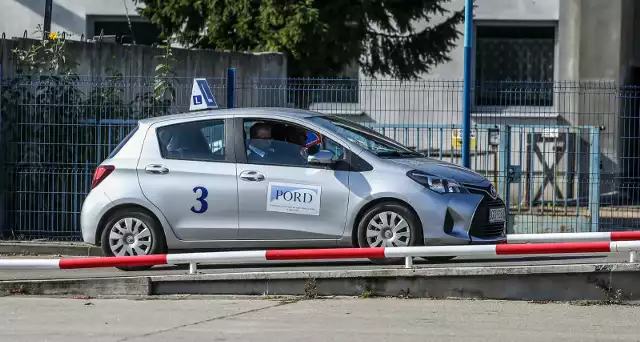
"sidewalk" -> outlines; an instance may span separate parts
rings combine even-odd
[[[11,297],[0,298],[4,318],[0,322],[0,341],[37,341],[66,342],[105,341],[229,341],[289,342],[362,341],[370,342],[459,341],[569,341],[573,342],[602,341],[637,341],[640,334],[640,308],[636,306],[600,305],[572,305],[557,303],[454,300],[438,300],[371,298],[344,298],[309,300],[288,299],[218,299],[214,297],[162,297],[154,300],[37,298]]]

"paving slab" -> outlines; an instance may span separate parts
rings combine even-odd
[[[173,299],[169,296],[154,300],[98,299],[80,300],[74,299],[15,297],[0,298],[3,314],[0,320],[0,340],[16,342],[37,341],[60,342],[98,342],[205,341],[314,342],[337,341],[395,342],[414,341],[576,341],[637,341],[640,334],[640,307],[629,305],[578,305],[562,303],[542,303],[495,301],[356,298],[342,298],[315,300],[243,300],[215,299],[207,297]]]

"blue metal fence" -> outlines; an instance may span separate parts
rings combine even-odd
[[[82,202],[90,189],[94,169],[126,135],[138,120],[144,118],[187,111],[193,80],[185,78],[173,78],[166,81],[173,91],[158,93],[158,78],[37,75],[20,75],[14,78],[2,80],[3,99],[1,110],[3,120],[11,123],[5,130],[3,145],[5,160],[2,176],[6,179],[5,204],[5,228],[2,235],[6,238],[40,238],[74,240],[80,239],[79,216]],[[214,93],[224,107],[226,95],[226,78],[207,79]]]
[[[540,90],[546,93],[552,88],[552,100],[541,103],[513,101],[507,99],[528,97],[534,89],[509,83],[500,84],[492,83],[476,83],[474,92],[486,94],[495,92],[494,96],[474,97],[470,160],[471,167],[496,183],[509,208],[509,228],[511,232],[600,231],[640,229],[638,170],[640,165],[639,132],[638,126],[639,98],[634,87],[619,87],[609,83],[593,83],[557,82]],[[171,82],[175,95],[169,100],[154,93],[154,79],[135,78],[81,77],[71,80],[49,78],[45,75],[21,75],[16,78],[2,80],[2,113],[3,120],[11,123],[4,135],[6,194],[6,237],[79,239],[79,208],[89,189],[94,168],[118,143],[140,118],[187,111],[192,79],[174,78]],[[225,77],[208,80],[215,95],[222,106],[251,107],[298,107],[339,115],[366,125],[433,158],[461,164],[461,109],[462,81],[431,81],[405,82],[384,80],[282,79],[255,79],[236,83],[234,69]],[[502,98],[504,103],[482,104],[482,98]]]
[[[470,156],[471,168],[494,182],[510,210],[509,227],[511,232],[532,233],[543,231],[600,231],[599,227],[600,193],[599,145],[600,128],[586,126],[512,125],[496,125],[478,124],[471,127],[472,138]],[[429,157],[460,165],[462,159],[461,138],[457,138],[462,125],[435,125],[419,124],[409,125],[387,124],[364,124],[412,148],[412,142],[419,146],[423,140],[427,148],[418,150]],[[560,155],[561,164],[547,165],[544,157],[550,154],[539,150],[545,148],[545,137],[550,148],[556,148],[561,144]],[[583,136],[589,139],[588,145],[584,147],[580,140]],[[549,186],[554,187],[550,194],[545,194],[544,189]],[[545,215],[544,223],[532,217]]]

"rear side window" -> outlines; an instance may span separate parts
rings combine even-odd
[[[165,126],[157,129],[157,134],[161,152],[163,158],[170,159],[206,161],[224,161],[226,156],[225,145],[225,133],[224,120],[208,120],[206,121],[200,121],[183,123]]]
[[[110,159],[116,156],[116,155],[126,144],[134,134],[138,131],[140,125],[136,125],[125,137],[108,156],[107,159]]]

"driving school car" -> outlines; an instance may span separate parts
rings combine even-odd
[[[83,204],[81,215],[82,236],[85,242],[101,246],[106,256],[148,255],[180,250],[211,249],[366,247],[391,247],[425,245],[447,245],[500,243],[505,240],[505,206],[489,180],[472,170],[439,160],[431,159],[366,127],[338,117],[305,110],[285,108],[249,108],[245,109],[222,109],[143,119],[95,170],[91,190]]]

